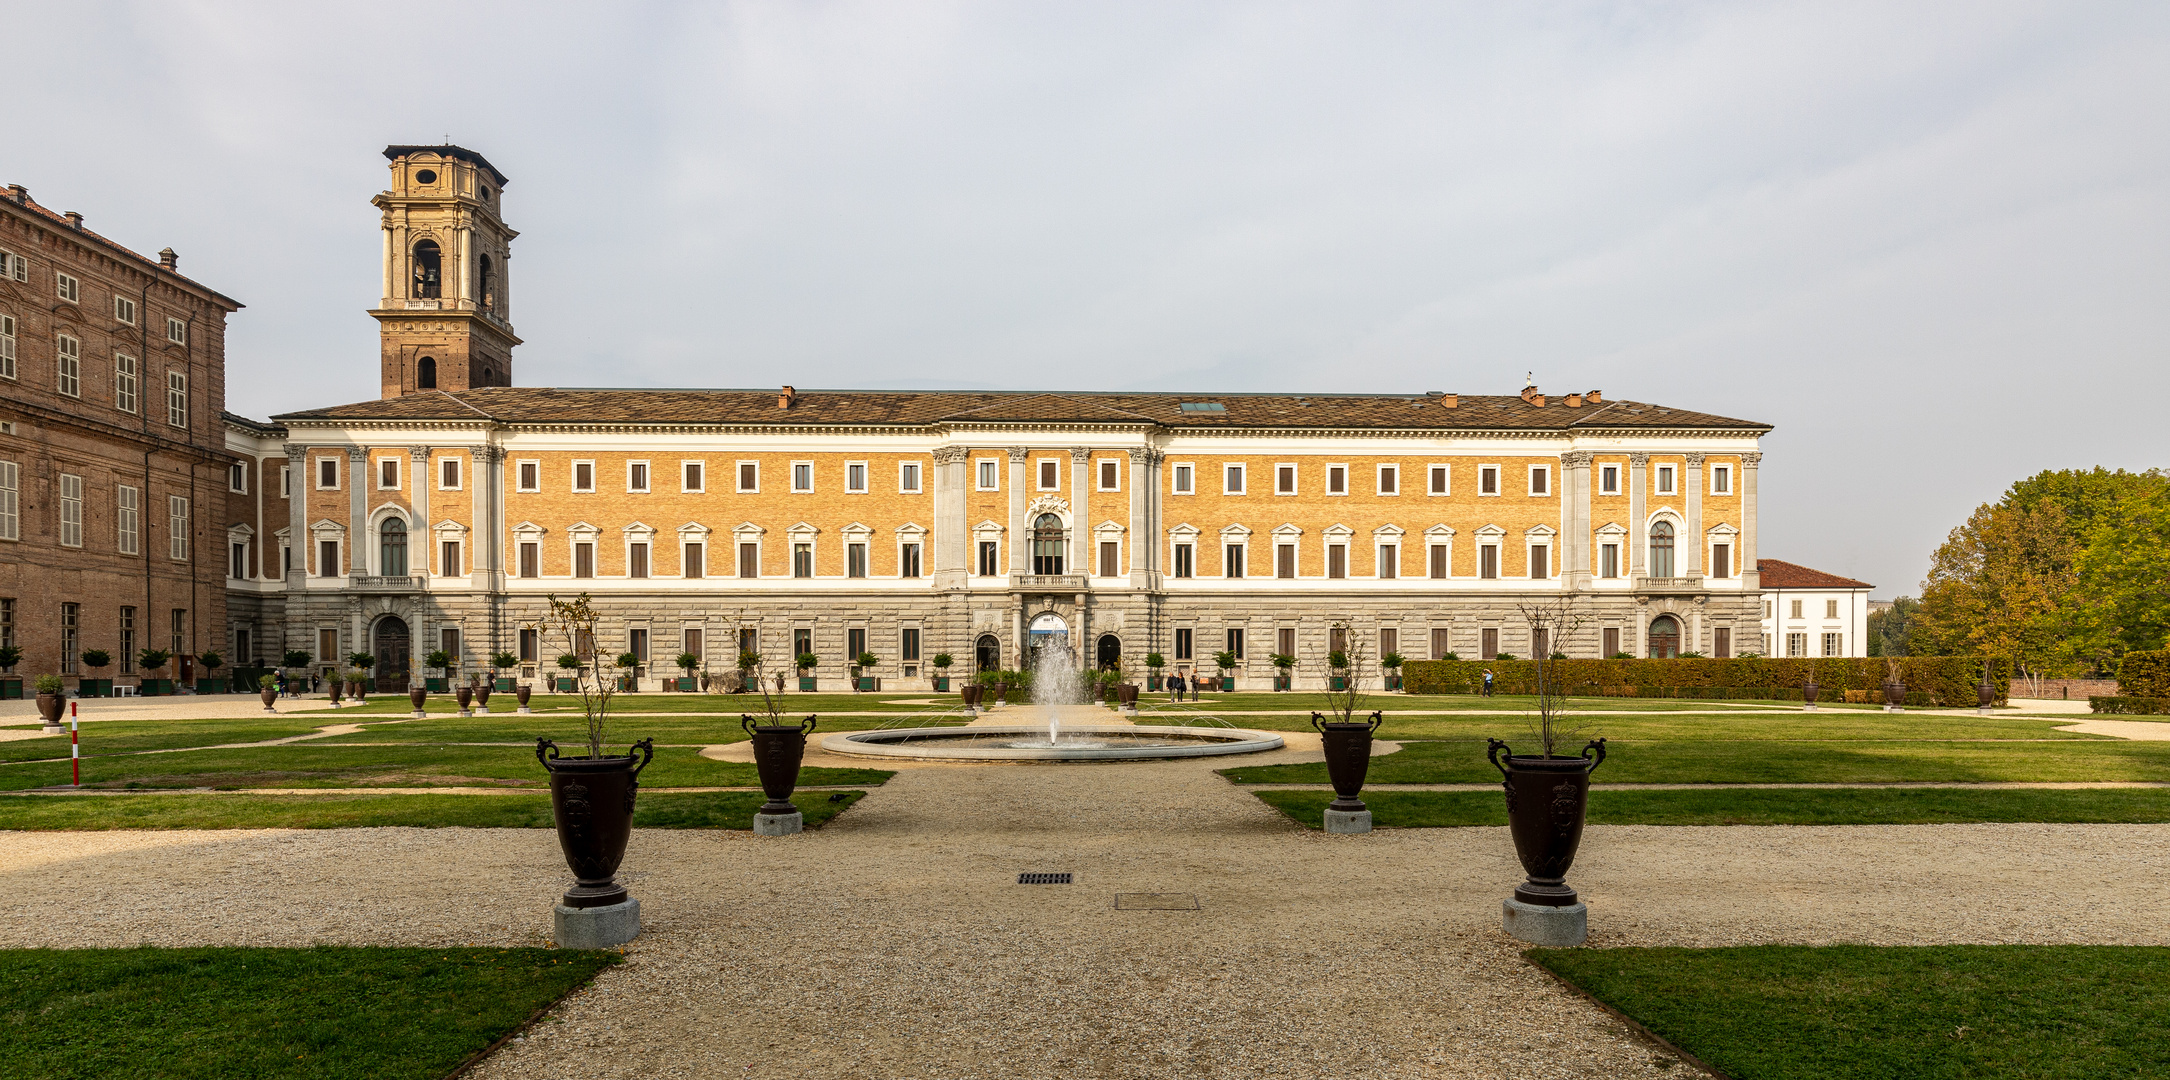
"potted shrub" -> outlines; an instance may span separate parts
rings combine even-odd
[[[139,677],[139,693],[145,696],[168,695],[173,693],[172,680],[156,677],[154,673],[161,671],[171,658],[171,654],[165,651],[147,648],[139,651],[137,660],[144,674]]]
[[[932,664],[936,670],[934,678],[934,691],[939,692],[947,692],[949,688],[949,678],[946,671],[954,664],[954,658],[949,653],[938,653],[932,659]]]
[[[653,738],[635,741],[622,756],[605,754],[607,711],[615,690],[598,665],[592,675],[583,672],[577,656],[570,651],[572,679],[582,700],[586,724],[585,755],[566,757],[552,740],[539,736],[536,743],[537,760],[549,773],[554,819],[563,854],[577,881],[564,895],[557,910],[558,944],[598,948],[631,940],[631,933],[616,941],[595,940],[595,922],[581,916],[591,909],[633,904],[633,920],[623,920],[637,934],[637,904],[614,878],[630,835],[638,788],[637,776],[653,758]],[[586,593],[571,602],[549,597],[550,615],[545,625],[574,651],[577,642],[593,640],[596,617]]]
[[[100,676],[89,678],[78,678],[78,697],[108,697],[111,693],[111,681]],[[111,655],[104,650],[93,649],[84,651],[78,656],[83,665],[95,672],[101,671],[112,663]]]
[[[879,663],[879,658],[873,652],[862,652],[856,659],[857,668],[855,672],[854,685],[855,692],[870,692],[878,690],[879,678],[871,674],[872,669]]]
[[[1341,673],[1325,694],[1332,719],[1314,711],[1311,718],[1314,729],[1320,733],[1329,773],[1336,795],[1324,813],[1323,828],[1330,833],[1356,834],[1372,831],[1372,817],[1360,796],[1368,771],[1370,752],[1376,731],[1383,721],[1380,711],[1372,711],[1367,721],[1355,719],[1368,697],[1361,689],[1358,676],[1363,657],[1356,649],[1335,650],[1330,656],[1330,666]],[[1348,639],[1347,627],[1336,625],[1336,638]]]
[[[514,688],[514,678],[503,673],[517,667],[519,661],[516,655],[508,651],[501,651],[491,655],[490,664],[496,673],[494,677],[496,692],[512,692]]]
[[[226,679],[213,675],[223,664],[223,655],[215,650],[200,653],[195,660],[207,673],[196,680],[195,689],[197,693],[221,694],[226,692]]]
[[[1213,659],[1220,672],[1219,681],[1219,689],[1224,692],[1232,692],[1236,686],[1232,672],[1237,664],[1237,659],[1232,650],[1225,650],[1215,653]]]
[[[1388,653],[1380,658],[1380,666],[1385,669],[1384,688],[1389,691],[1402,691],[1403,685],[1400,670],[1405,662],[1405,657],[1398,653]]]
[[[1329,652],[1327,660],[1329,671],[1329,691],[1344,691],[1350,688],[1350,656],[1346,650],[1334,650]]]
[[[676,689],[685,692],[693,692],[696,688],[696,681],[692,672],[701,664],[701,657],[690,652],[683,652],[674,657],[674,664],[683,671],[684,675],[676,680]]]
[[[442,693],[447,691],[449,683],[449,669],[453,662],[453,656],[448,652],[439,648],[427,654],[424,661],[427,666],[440,672],[440,676],[426,679],[426,689],[432,693]]]
[[[373,654],[366,652],[355,652],[349,654],[346,659],[351,668],[350,676],[358,676],[362,681],[350,686],[350,694],[358,700],[364,699],[367,692],[373,692],[375,688],[372,674],[377,664],[377,659]]]
[[[1288,691],[1292,688],[1292,670],[1296,662],[1295,655],[1284,653],[1272,653],[1269,658],[1276,671],[1272,688],[1277,692]]]
[[[306,650],[289,650],[283,653],[283,667],[289,671],[298,670],[305,671],[313,658],[311,653]],[[289,673],[286,684],[291,695],[299,696],[303,684],[297,682],[293,675]]]
[[[23,654],[20,648],[12,645],[0,646],[0,673],[0,699],[20,699],[24,696],[23,681],[14,675],[14,668],[20,661]]]
[[[636,688],[636,673],[640,658],[632,652],[626,652],[619,655],[616,660],[618,666],[623,670],[617,677],[617,687],[619,692],[624,693],[634,692]]]
[[[1165,667],[1166,662],[1163,654],[1152,652],[1145,655],[1144,662],[1148,670],[1146,690],[1155,693],[1161,689],[1162,679],[1161,669]]]
[[[1554,661],[1540,656],[1535,662],[1537,754],[1515,755],[1505,741],[1488,739],[1488,758],[1502,774],[1512,840],[1527,877],[1503,908],[1503,925],[1511,935],[1528,926],[1526,941],[1542,938],[1544,944],[1581,944],[1582,933],[1565,932],[1543,920],[1546,909],[1574,909],[1573,919],[1582,915],[1579,897],[1563,880],[1577,853],[1586,817],[1590,773],[1605,759],[1605,739],[1590,740],[1574,757],[1563,752],[1575,737],[1565,722],[1566,692],[1554,675]],[[1522,610],[1534,630],[1543,630],[1548,640],[1567,640],[1582,622],[1569,598],[1547,604],[1523,605]]]
[[[560,672],[554,680],[553,691],[560,694],[570,694],[575,692],[579,684],[582,665],[579,657],[574,652],[558,655],[556,662]]]
[[[276,713],[275,702],[278,695],[278,685],[277,676],[268,672],[258,676],[258,691],[265,713]]]
[[[59,675],[39,675],[35,681],[37,707],[43,723],[43,732],[56,733],[62,730],[60,718],[65,705],[64,696],[65,683]]]
[[[992,682],[992,687],[998,706],[1007,706],[1007,693],[1015,684],[1015,674],[1007,669],[999,669],[993,673]]]
[[[797,671],[797,683],[799,691],[808,692],[816,689],[816,677],[808,674],[818,663],[818,656],[810,651],[795,657],[794,664]]]

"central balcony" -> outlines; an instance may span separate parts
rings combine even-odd
[[[1700,592],[1703,587],[1703,578],[1698,576],[1652,577],[1643,576],[1635,578],[1635,591],[1639,593],[1669,593]]]
[[[1078,592],[1087,590],[1087,578],[1083,574],[1012,574],[1011,578],[1012,588],[1018,590],[1056,592]]]

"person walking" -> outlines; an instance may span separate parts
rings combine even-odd
[[[1487,668],[1483,673],[1483,678],[1484,696],[1488,698],[1492,697],[1494,692],[1494,672]]]

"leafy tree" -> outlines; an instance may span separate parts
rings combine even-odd
[[[1868,624],[1868,655],[1897,657],[1910,655],[1910,641],[1914,619],[1922,604],[1917,598],[1901,596],[1895,599],[1891,608],[1870,613]]]

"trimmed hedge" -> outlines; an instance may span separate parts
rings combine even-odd
[[[1677,659],[1574,659],[1549,661],[1552,677],[1569,693],[1580,696],[1651,697],[1690,697],[1798,700],[1811,672],[1820,686],[1819,700],[1840,701],[1846,691],[1867,692],[1866,701],[1879,702],[1888,664],[1885,658],[1685,658]],[[1411,693],[1467,693],[1481,691],[1483,671],[1493,670],[1496,694],[1535,694],[1537,661],[1432,660],[1407,662],[1404,667],[1405,689]],[[1895,657],[1910,704],[1973,707],[1983,660],[1965,657]],[[2008,701],[2009,663],[1993,659],[1988,663],[1998,705]]]
[[[2127,654],[2120,663],[2117,675],[2120,694],[2124,696],[2146,698],[2170,698],[2170,650],[2136,651]]]
[[[2170,698],[2133,696],[2093,696],[2088,699],[2091,712],[2099,714],[2135,715],[2170,715]]]

